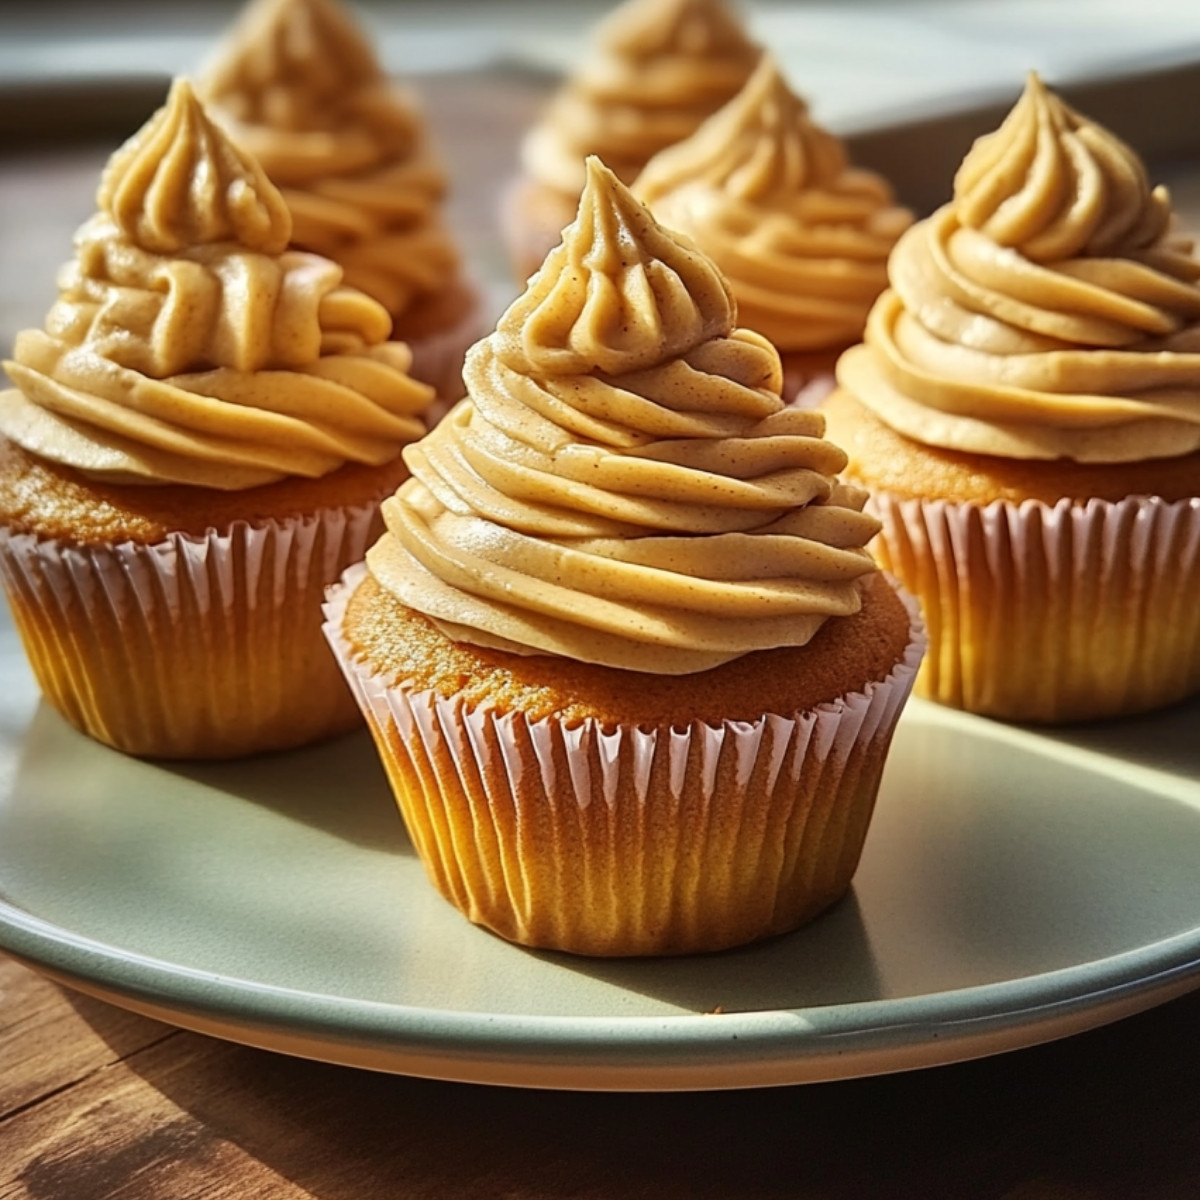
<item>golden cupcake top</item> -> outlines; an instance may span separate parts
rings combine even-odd
[[[344,268],[346,283],[372,295],[398,318],[422,297],[442,289],[455,278],[460,262],[441,214],[447,179],[429,144],[424,120],[413,97],[389,80],[367,39],[336,0],[252,0],[197,85],[203,97],[241,145],[250,150],[283,194],[293,218],[292,245],[336,260]]]
[[[1116,136],[1078,114],[1031,75],[1022,97],[998,131],[977,141],[956,175],[953,200],[902,236],[889,262],[890,285],[871,312],[863,345],[847,352],[837,365],[839,382],[893,429],[916,440],[947,449],[1018,458],[1116,462],[1179,456],[1200,449],[1200,267],[1191,240],[1173,232],[1168,194],[1150,183],[1137,155]]]
[[[812,120],[806,103],[789,88],[772,57],[766,54],[741,92],[686,140],[660,152],[637,179],[634,190],[662,222],[693,237],[725,275],[738,301],[739,319],[785,351],[837,348],[860,338],[869,308],[887,284],[887,258],[897,238],[911,222],[911,213],[894,205],[891,189],[878,174],[850,166],[842,141]]]
[[[468,395],[427,437],[404,453],[413,478],[382,506],[388,531],[367,555],[371,574],[398,600],[433,619],[452,639],[528,654],[553,654],[614,667],[669,674],[698,672],[759,648],[805,644],[828,617],[853,613],[860,607],[859,579],[876,569],[864,547],[879,525],[861,511],[865,495],[837,479],[846,457],[823,437],[823,417],[783,405],[779,355],[761,335],[736,327],[736,306],[717,269],[689,240],[662,228],[611,171],[592,157],[577,219],[490,336],[473,347],[466,366]]]
[[[719,0],[626,0],[595,29],[590,53],[563,85],[522,145],[522,165],[530,177],[569,196],[579,195],[584,183],[584,159],[596,154],[625,182],[630,184],[651,157],[667,146],[684,139],[743,87],[762,52],[750,39],[732,10]]]
[[[431,390],[407,377],[408,348],[387,341],[391,319],[376,301],[342,285],[340,268],[317,256],[285,250],[291,228],[287,207],[260,167],[210,120],[187,81],[176,81],[164,107],[111,158],[98,188],[99,211],[75,235],[76,258],[59,272],[59,295],[42,329],[21,332],[6,368],[16,388],[0,394],[0,432],[35,455],[108,480],[135,483],[185,483],[223,489],[243,489],[290,475],[319,477],[348,462],[376,464],[388,461],[421,432]]]

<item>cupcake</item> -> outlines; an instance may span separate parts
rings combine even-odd
[[[595,153],[628,185],[657,152],[691,135],[701,122],[737,94],[751,74],[762,51],[747,36],[736,15],[720,0],[626,0],[595,29],[590,53],[550,101],[539,123],[527,133],[521,148],[521,174],[506,194],[501,223],[515,276],[523,284],[559,242],[564,226],[574,219],[585,177],[585,158]]]
[[[593,955],[674,954],[716,950],[791,930],[832,904],[848,889],[866,835],[888,746],[922,649],[916,612],[878,571],[864,548],[878,524],[862,512],[863,494],[837,478],[845,456],[822,437],[821,415],[783,404],[779,355],[761,335],[735,327],[735,303],[717,269],[688,241],[660,227],[613,174],[592,158],[577,220],[493,332],[467,355],[468,395],[429,436],[405,452],[414,477],[383,505],[387,531],[330,597],[326,630],[371,728],[409,830],[434,885],[472,920],[517,943]]]
[[[1190,242],[1172,233],[1169,195],[1149,185],[1144,167],[1130,147],[1078,114],[1033,78],[999,130],[975,143],[954,179],[953,200],[902,236],[889,263],[890,286],[870,313],[863,343],[844,354],[837,367],[838,388],[825,405],[831,435],[849,453],[848,477],[871,489],[873,507],[883,524],[876,556],[921,599],[932,643],[917,686],[921,695],[992,717],[1054,723],[1146,711],[1200,689],[1200,610],[1191,600],[1200,584],[1200,267]]]
[[[366,39],[335,0],[252,0],[197,86],[202,97],[243,147],[252,153],[282,193],[293,218],[292,246],[332,259],[343,267],[345,283],[377,299],[393,317],[393,336],[412,346],[412,375],[434,386],[444,406],[462,396],[461,367],[466,348],[482,333],[480,293],[466,277],[441,211],[447,184],[414,99],[388,80]]]
[[[842,141],[812,121],[806,103],[790,90],[772,57],[766,54],[742,91],[687,139],[658,153],[638,178],[633,190],[661,223],[691,236],[724,274],[737,301],[739,321],[770,339],[782,355],[787,401],[804,389],[804,402],[815,403],[833,386],[833,366],[840,352],[860,340],[870,308],[887,284],[887,257],[900,234],[912,223],[911,213],[894,204],[891,188],[877,173],[850,167]]]
[[[408,377],[409,350],[386,340],[391,322],[378,302],[340,284],[341,268],[313,255],[287,250],[291,219],[280,195],[258,167],[209,120],[186,81],[178,81],[163,108],[111,158],[100,182],[97,213],[76,234],[76,258],[59,273],[59,295],[42,329],[22,332],[6,369],[16,387],[0,394],[0,576],[35,676],[49,702],[85,734],[132,754],[168,757],[229,757],[310,742],[361,723],[320,632],[322,592],[379,534],[378,503],[407,476],[399,450],[422,433],[432,390]]]

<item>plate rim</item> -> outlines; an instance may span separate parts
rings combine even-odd
[[[487,1013],[444,1010],[317,993],[210,972],[119,948],[73,932],[0,899],[0,948],[56,982],[180,1027],[258,1047],[344,1065],[452,1081],[588,1091],[708,1090],[823,1082],[946,1064],[1027,1047],[1109,1023],[1200,987],[1200,926],[1104,958],[1019,978],[906,997],[789,1009],[635,1016],[576,1016]]]

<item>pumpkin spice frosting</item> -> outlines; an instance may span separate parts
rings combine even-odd
[[[760,335],[735,327],[736,305],[720,273],[689,241],[660,228],[606,167],[592,157],[577,220],[491,336],[472,349],[465,369],[469,395],[431,435],[405,452],[413,479],[382,506],[388,532],[367,556],[371,574],[403,603],[430,616],[451,639],[522,653],[553,654],[615,667],[670,674],[701,671],[756,649],[807,644],[828,616],[854,614],[860,606],[859,580],[875,570],[864,547],[878,526],[860,511],[865,495],[836,479],[845,456],[822,436],[823,418],[783,406],[778,354]]]
[[[888,427],[923,444],[955,451],[1031,460],[1069,459],[1082,463],[1114,463],[1185,455],[1200,448],[1200,269],[1190,241],[1172,232],[1166,189],[1150,186],[1138,156],[1115,136],[1079,115],[1032,76],[1019,102],[999,130],[977,143],[956,174],[953,201],[904,235],[891,259],[891,286],[871,314],[863,345],[845,354],[837,373],[846,390]]]
[[[520,145],[521,174],[506,200],[503,226],[515,274],[522,283],[541,266],[546,254],[558,243],[563,227],[573,220],[585,179],[585,159],[594,153],[628,185],[660,150],[691,135],[704,120],[739,92],[757,64],[762,49],[748,37],[734,10],[720,0],[625,0],[595,28],[588,53],[561,86]]]
[[[521,944],[602,956],[714,951],[794,929],[843,896],[859,861],[888,749],[925,643],[915,608],[877,569],[864,548],[879,526],[861,511],[866,494],[838,480],[845,456],[823,437],[823,416],[783,403],[779,354],[762,335],[737,327],[735,302],[717,267],[684,236],[663,228],[610,169],[591,157],[576,219],[523,293],[467,359],[468,396],[406,456],[413,476],[383,505],[386,533],[328,595],[325,631],[367,720],[411,837],[434,886],[471,920]]]
[[[1200,264],[1189,240],[1173,231],[1167,191],[1151,185],[1135,151],[1031,78],[1001,128],[976,142],[956,174],[952,201],[902,236],[889,263],[890,286],[872,310],[862,344],[844,353],[837,366],[838,388],[823,405],[831,435],[849,452],[848,477],[868,488],[884,527],[873,551],[921,599],[932,641],[916,688],[923,694],[988,716],[1055,723],[1148,711],[1200,690],[1200,613],[1190,601],[1200,583]]]
[[[477,334],[475,290],[463,278],[459,255],[443,217],[447,175],[433,150],[417,101],[388,77],[363,33],[335,0],[252,0],[197,84],[202,95],[240,144],[250,150],[282,193],[293,220],[292,245],[337,261],[343,268],[346,283],[376,298],[394,318],[395,336],[414,345],[415,373],[451,401],[459,399],[461,354]],[[433,343],[438,337],[455,342],[445,350],[457,360],[443,363]]]
[[[656,155],[637,179],[634,190],[663,224],[690,235],[717,264],[736,295],[740,322],[768,337],[782,353],[846,348],[861,336],[869,309],[887,283],[887,259],[898,236],[911,224],[911,213],[894,204],[891,188],[877,173],[851,167],[842,141],[813,121],[805,101],[791,91],[772,57],[766,54],[740,94],[688,138]]]
[[[429,392],[406,375],[410,352],[401,344],[386,342],[391,321],[375,300],[341,285],[341,270],[330,261],[287,249],[290,228],[288,209],[260,168],[211,125],[186,81],[179,81],[163,109],[109,161],[98,192],[99,211],[76,235],[76,257],[59,275],[59,296],[41,329],[20,333],[7,371],[17,387],[2,394],[0,432],[32,454],[111,483],[182,483],[223,490],[247,489],[289,476],[320,477],[347,463],[384,464],[421,433]]]
[[[211,120],[186,80],[177,80],[164,106],[110,158],[98,189],[98,212],[76,235],[76,257],[58,275],[59,295],[42,328],[22,332],[6,368],[16,386],[0,395],[0,577],[35,676],[50,703],[83,732],[119,750],[154,757],[232,757],[304,744],[350,729],[360,718],[320,635],[320,601],[325,587],[379,535],[378,503],[408,476],[399,450],[423,433],[433,390],[408,376],[409,348],[386,340],[392,321],[377,300],[343,285],[338,264],[288,247],[291,221],[286,204],[257,163]]]

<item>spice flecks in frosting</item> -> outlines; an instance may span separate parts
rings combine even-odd
[[[894,206],[889,185],[875,173],[850,167],[841,141],[812,120],[805,102],[788,87],[771,56],[765,55],[744,90],[686,140],[659,153],[637,179],[634,190],[664,224],[691,235],[721,269],[738,300],[740,321],[766,335],[783,351],[838,347],[860,337],[870,306],[886,285],[886,259],[899,234],[912,222],[907,210]]]
[[[890,285],[870,314],[863,345],[848,351],[838,363],[838,381],[883,421],[910,438],[947,449],[1020,458],[1115,462],[1179,456],[1200,448],[1200,265],[1190,241],[1171,232],[1167,193],[1148,187],[1142,165],[1114,135],[1074,113],[1031,76],[1024,96],[999,131],[977,143],[958,174],[953,201],[910,229],[899,241],[889,263]]]
[[[59,273],[59,296],[42,329],[22,332],[6,369],[18,388],[0,396],[0,432],[39,456],[120,482],[186,483],[225,489],[247,488],[289,475],[320,476],[349,461],[386,463],[423,431],[422,416],[432,393],[408,377],[409,350],[387,340],[391,322],[380,304],[342,285],[337,264],[308,254],[284,250],[289,217],[278,192],[256,165],[211,121],[185,81],[178,81],[161,111],[113,157],[99,190],[100,211],[76,235],[77,258]]]
[[[451,284],[459,269],[459,259],[439,211],[446,189],[445,173],[431,151],[415,100],[388,79],[366,39],[334,0],[254,0],[201,81],[201,92],[282,190],[293,219],[292,245],[336,260],[344,269],[346,283],[376,297],[398,320],[421,299]]]
[[[229,241],[264,254],[278,254],[286,248],[291,234],[291,220],[281,196],[259,166],[210,123],[187,80],[176,81],[165,106],[112,156],[103,174],[97,198],[100,209],[108,214],[132,244],[154,254],[171,254],[184,248]]]
[[[542,269],[532,277],[524,294],[505,313],[493,338],[498,355],[512,367],[563,375],[601,371],[618,375],[683,355],[714,336],[727,334],[734,325],[734,302],[718,270],[687,241],[661,227],[594,156],[587,161],[587,180],[576,221],[564,231],[562,244],[550,253]]]
[[[452,638],[524,653],[556,654],[616,667],[672,674],[700,671],[756,649],[806,643],[827,617],[858,611],[857,579],[875,569],[864,547],[879,526],[861,511],[864,495],[837,480],[846,456],[823,438],[822,416],[783,405],[779,355],[762,336],[734,327],[734,310],[716,272],[692,245],[660,228],[611,172],[592,160],[577,222],[493,335],[476,345],[467,359],[468,398],[405,455],[414,478],[383,506],[388,531],[367,557],[371,572],[398,599],[433,618]]]
[[[750,40],[732,11],[719,0],[627,0],[595,30],[594,49],[552,101],[539,124],[528,135],[522,147],[522,161],[529,176],[571,197],[583,189],[585,157],[595,153],[628,184],[656,152],[690,135],[702,121],[737,93],[751,74],[762,50]]]
[[[1132,149],[1112,134],[1087,121],[1046,88],[1036,74],[1031,74],[1021,98],[997,131],[978,140],[964,160],[954,179],[954,205],[962,226],[976,229],[999,245],[1014,248],[1031,261],[1052,262],[1079,256],[1119,255],[1151,245],[1162,237],[1170,220],[1170,204],[1165,188],[1150,188],[1144,166]]]

